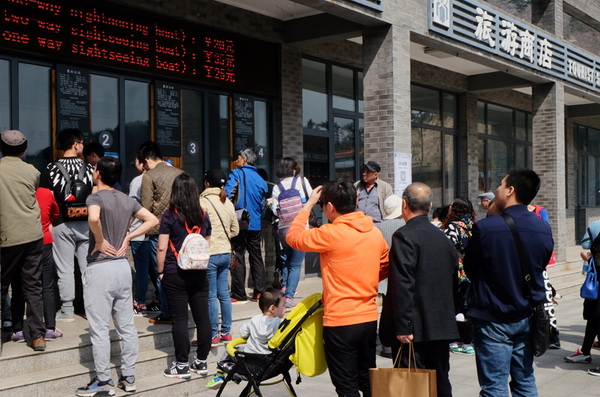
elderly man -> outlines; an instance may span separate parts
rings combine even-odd
[[[27,138],[18,130],[8,130],[0,134],[0,150],[3,156],[0,160],[0,215],[1,281],[1,296],[0,307],[4,308],[9,286],[21,285],[27,305],[27,319],[32,342],[32,348],[36,351],[44,351],[46,347],[45,338],[46,330],[43,323],[42,279],[42,261],[43,235],[38,204],[36,200],[36,190],[39,183],[40,173],[31,165],[21,160],[27,148]]]
[[[378,178],[381,167],[376,161],[370,161],[363,165],[361,176],[361,180],[354,183],[358,197],[357,209],[366,215],[372,217],[375,223],[381,222],[385,216],[384,211],[384,200],[393,194],[393,189],[390,184]]]
[[[413,343],[418,368],[436,369],[438,397],[451,396],[452,392],[449,376],[449,354],[448,343],[459,338],[455,318],[454,295],[457,285],[457,275],[458,257],[453,245],[440,230],[429,221],[428,214],[431,208],[432,198],[431,188],[422,183],[412,183],[404,191],[402,197],[402,216],[407,224],[396,231],[392,237],[392,246],[390,252],[389,281],[387,294],[384,300],[380,329],[381,342],[392,347],[392,357],[396,357],[402,344]],[[403,346],[401,361],[403,368],[408,365],[409,346]]]

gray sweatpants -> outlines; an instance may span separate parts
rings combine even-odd
[[[87,221],[64,222],[52,229],[52,236],[54,240],[52,247],[53,249],[53,257],[56,264],[58,279],[59,294],[64,306],[73,306],[73,302],[75,298],[75,281],[74,270],[75,256],[77,256],[78,264],[82,275],[84,273],[87,263],[89,235],[89,226]]]
[[[112,315],[114,325],[122,340],[121,347],[121,371],[123,376],[135,375],[135,367],[138,357],[138,338],[133,317],[132,282],[130,266],[126,258],[89,264],[83,275],[83,289],[86,315],[88,319],[96,374],[101,382],[111,378],[109,366],[110,358],[109,320]]]

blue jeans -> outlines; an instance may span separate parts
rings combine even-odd
[[[211,255],[207,270],[207,275],[209,287],[208,297],[209,315],[212,326],[212,339],[215,339],[219,334],[219,305],[221,310],[221,327],[220,334],[225,335],[231,333],[232,315],[232,306],[230,298],[228,283],[229,269],[231,258],[231,254],[226,253],[222,254]]]
[[[162,285],[160,278],[157,278],[157,287],[162,318],[170,318],[171,316],[169,309],[167,298]],[[157,275],[158,271],[157,265],[156,258],[158,239],[158,235],[149,235],[150,249],[150,255],[151,265],[154,269]]]
[[[282,246],[282,250],[281,250],[283,262],[282,277],[282,288],[286,287],[285,297],[293,300],[299,281],[302,267],[302,263],[305,257],[305,252],[300,251],[292,248],[283,239],[281,242]]]
[[[509,385],[513,397],[537,397],[538,395],[534,376],[533,361],[534,356],[531,344],[531,317],[512,323],[496,323],[479,319],[472,319],[474,326],[474,340],[478,378],[481,389],[480,396],[491,396],[496,397],[509,396]],[[507,381],[510,375],[511,381]]]
[[[136,273],[136,281],[135,302],[145,305],[149,279],[151,280],[155,288],[155,297],[159,297],[157,283],[158,275],[156,271],[156,266],[150,266],[151,260],[151,244],[149,240],[142,241],[131,241],[131,246]]]

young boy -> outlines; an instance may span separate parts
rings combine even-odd
[[[138,355],[138,339],[133,319],[132,304],[132,285],[131,270],[126,254],[130,240],[145,233],[158,224],[158,219],[134,199],[113,188],[120,176],[122,168],[118,160],[112,157],[103,157],[98,162],[93,172],[93,182],[98,188],[97,193],[91,194],[86,201],[90,234],[89,253],[87,257],[87,266],[82,276],[83,282],[85,307],[91,338],[96,375],[87,386],[78,388],[75,395],[82,397],[89,397],[115,394],[110,368],[110,351],[109,320],[112,316],[115,327],[122,339],[121,356],[121,376],[117,386],[128,392],[135,392],[135,366]],[[142,220],[142,224],[133,232],[128,233],[132,217]]]
[[[269,286],[260,294],[259,305],[262,314],[252,317],[250,321],[243,324],[240,328],[240,337],[247,340],[245,346],[240,348],[246,353],[261,354],[270,354],[271,350],[268,347],[268,341],[273,337],[277,330],[286,311],[284,295],[281,291]],[[225,357],[217,363],[218,368],[217,372],[211,380],[206,385],[207,388],[216,389],[224,382],[225,375],[233,366],[236,362],[235,357],[230,356],[225,352]]]

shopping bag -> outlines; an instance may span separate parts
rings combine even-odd
[[[370,369],[371,396],[376,397],[437,397],[436,370],[420,369],[416,369],[416,361],[414,358],[414,348],[411,342],[410,346],[411,352],[409,355],[409,367],[411,366],[411,354],[413,358],[413,368],[375,368]],[[401,355],[401,349],[396,358],[395,364]]]

